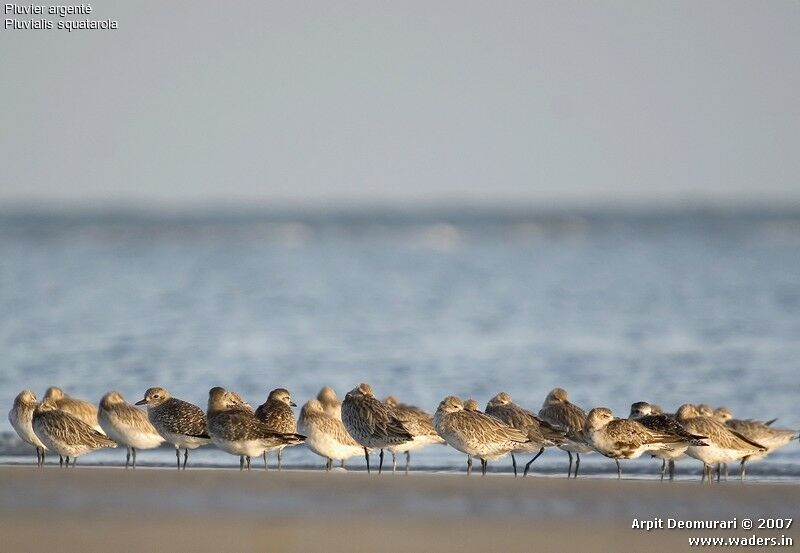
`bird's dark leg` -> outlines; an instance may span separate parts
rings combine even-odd
[[[340,466],[341,468],[345,468],[345,460],[343,459],[341,460],[340,461]]]
[[[471,456],[468,455],[467,466],[467,476],[469,476],[471,475],[472,465],[472,460]]]
[[[251,458],[248,454],[248,456],[246,456],[246,466],[248,471],[252,470],[251,469]]]
[[[488,461],[484,459],[481,459],[482,471],[482,476],[485,476],[486,474],[487,469]]]
[[[333,460],[330,458],[326,458],[326,462],[325,466],[326,472],[330,472],[332,470],[332,466]]]
[[[282,465],[282,448],[279,448],[277,452],[278,464],[278,470],[281,471]]]
[[[264,467],[264,471],[268,470],[268,463],[267,459],[268,455],[266,449],[263,453]]]
[[[66,468],[68,469],[70,464],[70,460],[69,456],[66,456],[65,459]]]
[[[132,467],[134,470],[136,467],[136,449],[135,447],[131,447],[132,457],[132,462],[133,460]]]
[[[63,467],[63,456],[61,455],[59,455],[59,464],[60,468]]]
[[[129,445],[126,449],[126,460],[125,469],[128,469],[131,455],[130,447]]]
[[[618,459],[615,459],[616,464],[617,468],[618,479],[621,479],[621,475],[622,473],[620,464]]]
[[[674,459],[670,459],[668,464],[669,470],[669,477],[670,481],[674,480],[675,464],[675,463]]]
[[[381,447],[380,451],[379,460],[379,470],[378,474],[380,475],[382,471],[382,467],[384,456],[384,451]]]
[[[240,471],[243,471],[244,465],[244,456],[240,455]]]
[[[666,470],[667,459],[662,459],[661,474],[660,481],[663,482]]]
[[[410,462],[410,452],[408,451],[405,452],[406,460],[405,472],[406,476],[409,472]]]
[[[539,451],[526,465],[524,469],[523,476],[524,477],[526,476],[532,463],[544,452],[545,448],[541,447]]]
[[[578,473],[580,462],[580,454],[578,453],[576,453],[576,462],[575,467],[574,478],[576,478],[578,477]]]
[[[180,449],[176,447],[176,453],[177,465],[177,469],[179,470],[181,469],[180,454]]]
[[[395,474],[396,470],[396,455],[393,451],[392,453],[392,474]]]
[[[716,470],[716,479],[718,483],[720,481],[721,473],[721,464],[719,463],[717,463]]]
[[[744,481],[746,477],[746,465],[747,457],[743,458],[742,458],[741,462],[740,475],[740,481]]]
[[[188,459],[188,453],[189,449],[190,448],[186,447],[184,453],[183,470],[186,470],[186,466]]]
[[[567,451],[569,458],[568,474],[568,478],[570,478],[572,471],[572,466],[573,460],[572,453],[569,451]]]
[[[517,477],[517,465],[515,457],[513,453],[511,455],[512,461],[512,465],[515,478]]]
[[[364,446],[364,451],[366,462],[368,475],[370,472],[370,468],[369,453],[367,448],[365,447]]]

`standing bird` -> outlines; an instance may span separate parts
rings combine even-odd
[[[118,391],[111,391],[104,395],[99,403],[98,420],[106,435],[127,448],[125,469],[127,469],[132,459],[132,468],[136,468],[136,449],[152,449],[158,447],[165,440],[150,422],[146,412],[125,401],[124,397]]]
[[[98,421],[98,410],[97,406],[90,402],[74,398],[68,395],[60,387],[49,387],[45,393],[43,401],[50,401],[56,408],[69,413],[86,423],[99,432],[104,432]]]
[[[542,408],[539,412],[539,417],[550,424],[555,428],[565,433],[565,441],[557,446],[569,454],[568,479],[572,469],[572,453],[576,453],[576,460],[574,477],[577,478],[580,462],[580,453],[588,454],[595,450],[587,443],[582,431],[586,418],[585,410],[569,402],[567,392],[561,388],[555,388],[547,395]]]
[[[332,470],[333,459],[340,459],[343,465],[345,460],[363,453],[363,449],[351,436],[340,419],[327,413],[319,400],[314,399],[307,402],[301,409],[297,424],[299,432],[306,436],[305,445],[314,453],[326,459],[326,471]]]
[[[289,391],[283,388],[277,388],[270,392],[266,402],[258,407],[255,412],[255,416],[275,432],[286,434],[292,434],[297,432],[297,425],[292,407],[296,407]],[[288,444],[281,444],[276,447],[278,462],[278,470],[281,471],[282,459],[282,450]],[[263,452],[263,456],[265,465],[265,470],[268,468],[267,463],[267,453],[272,449],[268,449]]]
[[[777,419],[764,422],[753,419],[734,419],[730,410],[726,407],[720,407],[714,411],[715,418],[722,421],[729,428],[748,439],[765,447],[767,451],[762,454],[756,454],[749,457],[750,462],[762,459],[768,454],[788,444],[793,440],[798,439],[798,431],[784,428],[775,428],[770,425]]]
[[[671,449],[665,449],[651,452],[653,456],[662,459],[661,476],[662,482],[669,465],[669,479],[674,480],[675,460],[685,457],[686,451],[692,440],[704,440],[706,436],[699,436],[687,432],[673,416],[652,412],[652,405],[646,402],[635,402],[631,407],[629,419],[634,420],[649,429],[658,432],[673,433],[685,437],[688,441],[684,445],[676,446]]]
[[[144,398],[134,405],[146,405],[148,410],[148,419],[165,441],[173,445],[176,449],[177,469],[181,470],[180,449],[185,448],[183,467],[185,471],[188,458],[188,450],[197,448],[210,443],[211,439],[207,431],[207,423],[205,413],[195,405],[172,397],[166,389],[158,387],[151,387],[145,393]]]
[[[493,417],[478,411],[466,411],[461,399],[455,396],[448,396],[441,401],[434,416],[434,425],[438,433],[450,446],[467,455],[467,476],[471,474],[473,456],[480,458],[482,474],[485,475],[489,460],[497,460],[513,451],[522,449],[531,442],[526,433],[505,424]]]
[[[379,462],[379,474],[381,474],[385,447],[402,444],[413,439],[413,436],[390,408],[375,397],[372,387],[368,384],[363,383],[347,393],[342,405],[342,421],[349,434],[362,446],[366,460],[368,473],[370,472],[369,449],[380,449]]]
[[[487,403],[485,413],[498,419],[507,425],[527,433],[531,442],[523,448],[511,452],[512,464],[515,477],[517,476],[517,464],[514,454],[538,451],[534,457],[525,465],[523,476],[526,476],[532,463],[543,453],[546,447],[558,445],[564,442],[565,432],[554,427],[531,412],[514,403],[510,395],[505,392],[500,392]]]
[[[116,442],[96,430],[80,419],[65,411],[58,409],[52,401],[45,400],[35,408],[32,423],[35,434],[39,438],[46,448],[53,451],[66,459],[66,466],[68,469],[71,457],[73,468],[79,456],[91,451],[102,448],[117,448]]]
[[[701,415],[699,410],[694,405],[684,404],[677,410],[676,417],[686,430],[695,434],[706,436],[707,447],[689,446],[686,453],[690,456],[699,460],[703,463],[704,472],[703,477],[707,477],[711,483],[711,468],[714,464],[740,460],[741,467],[740,476],[743,481],[745,477],[745,464],[751,455],[765,453],[767,448],[756,442],[750,440],[726,426],[712,416]],[[719,481],[721,471],[717,470],[717,480]]]
[[[444,440],[439,436],[434,427],[432,415],[420,408],[415,406],[401,403],[393,396],[388,396],[383,402],[391,408],[397,418],[403,421],[403,425],[413,437],[413,439],[398,445],[392,445],[387,448],[392,454],[392,472],[395,473],[396,467],[396,454],[405,452],[406,462],[405,473],[408,474],[410,463],[410,452],[432,444],[445,444]]]
[[[342,402],[337,397],[333,388],[329,386],[324,386],[317,395],[317,400],[321,403],[325,412],[330,415],[341,420],[342,416]]]
[[[220,387],[214,387],[209,392],[207,415],[208,419],[208,432],[213,443],[222,450],[240,457],[240,470],[244,470],[245,462],[249,471],[251,457],[261,455],[266,449],[273,449],[281,445],[293,445],[301,443],[305,440],[305,436],[292,433],[284,433],[276,432],[258,418],[249,410],[242,407],[240,398]]]
[[[14,429],[22,440],[36,448],[37,458],[37,466],[42,467],[45,461],[45,455],[46,447],[36,435],[33,429],[32,423],[34,411],[38,404],[35,394],[30,389],[25,389],[18,394],[14,401],[13,406],[8,415],[9,421]]]
[[[618,478],[622,475],[619,459],[634,459],[649,451],[669,450],[687,443],[699,446],[707,445],[696,436],[679,435],[670,431],[652,430],[634,420],[622,419],[615,419],[610,408],[593,408],[589,413],[585,422],[583,432],[590,444],[601,454],[616,461]]]

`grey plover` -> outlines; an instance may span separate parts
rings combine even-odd
[[[526,476],[532,463],[544,452],[545,448],[564,443],[565,432],[554,427],[531,412],[514,403],[510,395],[505,392],[500,392],[487,403],[485,413],[498,419],[507,425],[527,433],[531,442],[524,447],[511,453],[514,475],[517,476],[517,465],[514,453],[528,453],[536,451],[536,455],[525,465],[523,476]]]
[[[777,428],[770,425],[777,420],[761,421],[754,419],[735,419],[728,407],[720,407],[714,410],[714,417],[722,421],[726,426],[742,435],[748,439],[765,447],[767,451],[762,454],[754,454],[749,458],[749,462],[760,460],[770,453],[788,444],[793,440],[798,439],[798,429]]]
[[[574,477],[577,478],[580,462],[580,454],[592,453],[594,449],[588,444],[582,430],[586,417],[585,411],[569,401],[566,390],[559,388],[555,388],[547,396],[538,414],[540,418],[565,433],[565,441],[557,447],[567,452],[569,457],[568,479],[571,473],[573,460],[571,454],[576,453],[576,459]]]
[[[634,420],[651,430],[655,431],[675,434],[687,438],[685,444],[668,449],[653,451],[651,453],[653,457],[662,459],[661,474],[662,481],[669,467],[669,480],[674,480],[675,461],[686,456],[686,451],[692,440],[697,440],[696,445],[703,446],[701,442],[705,437],[692,434],[686,431],[673,416],[652,412],[652,405],[646,402],[636,402],[631,405],[629,419]]]
[[[186,469],[189,449],[195,449],[212,442],[207,430],[206,414],[198,406],[176,398],[172,397],[166,389],[159,387],[151,387],[145,393],[144,398],[134,405],[147,405],[148,419],[165,441],[173,445],[176,450],[177,469],[181,470],[180,449],[184,449],[183,469]]]
[[[35,433],[47,449],[58,454],[66,459],[66,468],[70,465],[71,458],[74,467],[78,457],[91,451],[102,448],[117,448],[116,442],[96,430],[80,419],[67,412],[60,409],[50,400],[45,400],[35,408],[32,421],[32,425]]]
[[[289,391],[284,388],[278,388],[271,391],[268,396],[266,402],[258,407],[255,412],[255,416],[270,428],[276,432],[284,434],[292,434],[297,432],[297,426],[295,417],[292,408],[296,406]],[[288,444],[281,444],[274,448],[277,452],[278,466],[278,470],[281,471],[282,461],[282,451]],[[267,455],[271,448],[263,452],[265,470],[268,468],[267,463]]]
[[[686,430],[694,434],[706,436],[705,440],[709,445],[705,447],[690,445],[686,452],[689,456],[699,460],[703,463],[704,472],[703,477],[712,480],[711,474],[712,466],[718,463],[726,463],[740,459],[741,469],[740,474],[742,481],[745,477],[745,465],[750,456],[765,453],[767,448],[758,443],[751,440],[729,428],[712,416],[701,415],[697,407],[691,404],[684,404],[677,410],[676,417]],[[718,469],[716,477],[719,481],[720,472]]]
[[[342,416],[341,413],[342,403],[338,398],[333,388],[329,386],[324,386],[317,395],[317,400],[320,401],[326,413],[341,420]]]
[[[584,426],[583,432],[591,446],[601,454],[616,461],[618,479],[622,476],[619,459],[636,459],[644,453],[662,450],[670,450],[691,441],[693,445],[706,445],[698,439],[690,438],[683,432],[679,435],[672,432],[666,432],[659,430],[652,430],[634,420],[614,418],[611,409],[600,407],[591,410],[588,414]]]
[[[90,402],[72,397],[68,395],[59,387],[50,387],[46,391],[43,401],[49,401],[57,408],[69,413],[83,421],[99,432],[104,433],[103,428],[99,425],[98,416],[98,409],[96,405]]]
[[[305,445],[314,453],[326,459],[326,471],[331,471],[334,458],[343,462],[357,455],[363,454],[363,448],[352,437],[347,431],[342,421],[338,418],[326,412],[320,400],[313,399],[308,401],[301,409],[297,424],[299,432],[306,436]]]
[[[34,411],[38,404],[37,399],[33,391],[27,389],[20,392],[15,399],[12,408],[9,412],[8,417],[10,423],[20,438],[25,442],[35,447],[37,455],[37,466],[43,466],[45,461],[45,455],[46,447],[34,432],[32,424]]]
[[[453,448],[467,455],[467,475],[471,475],[472,465],[472,457],[478,457],[481,461],[481,471],[485,476],[488,461],[499,459],[513,451],[525,448],[530,442],[527,433],[504,424],[495,418],[477,411],[465,411],[463,401],[455,396],[448,396],[441,401],[434,416],[434,425],[439,435]]]
[[[363,383],[347,393],[342,405],[342,420],[349,434],[362,446],[366,460],[368,473],[370,472],[369,449],[380,449],[378,474],[381,474],[384,455],[384,448],[394,445],[399,445],[413,439],[413,436],[399,419],[395,416],[390,408],[375,397],[372,387],[368,384]]]
[[[136,449],[154,449],[164,442],[164,439],[150,422],[146,412],[127,402],[119,392],[111,391],[103,396],[99,404],[98,415],[98,420],[106,435],[127,448],[125,468],[127,469],[132,460],[132,467],[136,469]]]
[[[408,473],[410,465],[410,452],[417,450],[429,445],[444,444],[444,440],[439,436],[434,427],[432,415],[420,408],[412,405],[401,403],[393,396],[388,396],[383,402],[390,407],[397,418],[402,421],[404,426],[413,437],[412,440],[396,445],[391,445],[387,448],[392,454],[392,472],[396,472],[396,454],[404,452],[406,459],[405,472]]]
[[[250,470],[251,457],[261,455],[266,449],[273,449],[281,445],[295,445],[303,442],[306,437],[295,433],[280,433],[272,429],[247,409],[242,408],[236,400],[231,401],[227,391],[220,387],[214,387],[209,392],[207,416],[208,420],[208,431],[212,441],[219,449],[240,457],[240,471],[246,466]]]

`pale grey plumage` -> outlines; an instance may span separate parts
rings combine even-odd
[[[356,442],[348,432],[340,419],[326,412],[320,400],[309,400],[301,409],[297,424],[299,432],[306,436],[305,444],[310,450],[326,459],[326,470],[331,471],[333,458],[344,461],[363,452],[362,446]]]
[[[530,443],[527,433],[509,426],[493,417],[477,411],[465,411],[463,401],[455,396],[448,396],[441,401],[434,416],[434,425],[438,433],[449,445],[468,456],[467,474],[471,474],[472,456],[481,458],[482,472],[485,476],[488,461],[498,459],[516,450],[524,448]]]
[[[43,466],[45,458],[46,447],[34,432],[32,423],[34,411],[38,405],[37,399],[33,391],[27,389],[20,392],[16,397],[8,416],[10,423],[20,438],[25,442],[35,447],[37,455],[37,466]]]
[[[401,403],[393,396],[388,396],[384,401],[398,419],[402,421],[404,426],[414,438],[399,445],[392,445],[387,448],[392,454],[392,468],[394,473],[396,469],[396,454],[405,452],[406,460],[405,472],[408,473],[410,465],[410,452],[429,445],[445,443],[433,427],[433,416],[417,406]]]
[[[150,421],[146,412],[125,401],[124,397],[118,391],[110,391],[102,397],[98,407],[98,421],[105,433],[119,444],[125,445],[127,450],[125,467],[128,468],[132,457],[132,467],[136,468],[136,455],[137,449],[150,449],[158,447],[164,440]]]

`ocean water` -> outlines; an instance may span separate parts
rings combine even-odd
[[[42,395],[47,386],[59,385],[72,395],[97,401],[108,390],[117,389],[133,402],[151,385],[165,386],[175,396],[204,406],[209,388],[219,385],[239,391],[255,406],[276,386],[290,389],[299,405],[329,384],[342,396],[360,382],[370,382],[381,397],[390,394],[433,411],[444,396],[454,394],[484,402],[500,390],[508,391],[517,402],[536,411],[552,387],[566,388],[574,402],[587,408],[605,405],[624,417],[633,401],[647,400],[671,409],[686,401],[726,405],[741,418],[779,418],[777,425],[800,429],[800,213],[684,211],[649,213],[531,213],[499,210],[458,212],[226,213],[163,214],[128,212],[61,213],[9,212],[0,213],[0,399],[6,410],[23,387]],[[757,478],[800,478],[800,447],[794,442],[749,471]],[[415,467],[443,470],[462,470],[464,456],[443,446],[412,454]],[[238,466],[238,460],[209,447],[189,454],[199,464]],[[534,466],[544,474],[559,474],[566,470],[566,454],[549,450]],[[321,466],[322,461],[300,446],[284,452],[288,466]],[[595,455],[585,457],[582,469],[600,474],[613,472],[614,462]],[[643,459],[626,464],[626,473],[641,475],[657,473],[659,461]],[[124,457],[124,451],[103,451],[82,457],[81,463],[116,463]],[[140,464],[171,464],[173,451],[140,452]],[[1,461],[21,463],[33,457],[7,445]],[[696,477],[697,461],[678,462],[679,475]],[[501,461],[494,468],[508,471],[511,462]],[[361,469],[364,459],[352,459],[349,465]],[[4,420],[0,432],[12,431]]]

